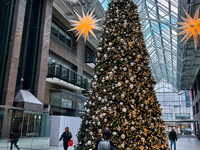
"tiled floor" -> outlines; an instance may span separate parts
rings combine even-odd
[[[177,141],[177,146],[176,150],[200,150],[200,141],[199,141],[195,138],[182,138]],[[53,146],[51,146],[49,150],[63,150],[62,146],[57,147]],[[73,150],[73,148],[71,147],[69,147],[68,150]]]

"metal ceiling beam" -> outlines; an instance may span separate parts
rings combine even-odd
[[[143,9],[145,9],[147,13],[147,17],[150,18],[149,15],[148,8],[147,7],[146,0],[142,0],[144,5],[142,6],[146,8]],[[153,37],[153,42],[156,43],[155,40],[155,39],[152,28],[151,21],[147,21],[149,22],[150,30],[151,30],[151,34]],[[158,59],[159,59],[159,56],[157,51],[156,51]],[[154,74],[156,74],[157,75],[155,71]],[[160,68],[161,70],[161,65]],[[151,57],[150,58],[151,60]]]

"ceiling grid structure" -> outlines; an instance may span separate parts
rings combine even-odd
[[[183,36],[177,37],[175,36],[179,31],[176,30],[177,26],[176,22],[182,22],[180,16],[186,17],[184,12],[183,7],[193,17],[195,11],[200,2],[200,0],[193,0],[191,4],[189,0],[132,0],[139,6],[138,11],[140,16],[142,25],[142,29],[148,53],[149,53],[152,71],[154,76],[157,83],[165,81],[166,83],[170,83],[174,87],[175,91],[190,90],[196,75],[196,73],[200,66],[200,52],[199,47],[195,52],[194,47],[194,43],[191,38],[184,46],[182,41],[180,44],[179,42]],[[99,2],[104,2],[103,6],[105,10],[108,9],[104,6],[109,2],[105,0]],[[198,62],[196,58],[199,58]]]

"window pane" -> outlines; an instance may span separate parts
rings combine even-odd
[[[59,30],[59,40],[63,42],[64,44],[65,42],[65,32],[61,27]]]
[[[66,33],[66,45],[70,47],[71,48],[72,41],[72,37]]]
[[[58,27],[59,29],[58,25],[53,22],[52,23],[51,30],[51,34],[58,38]]]

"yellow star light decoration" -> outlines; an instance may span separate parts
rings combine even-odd
[[[183,8],[186,15],[187,19],[183,17],[180,18],[185,22],[175,22],[179,25],[181,25],[183,26],[176,29],[180,30],[184,30],[182,31],[181,32],[177,34],[177,36],[180,35],[185,34],[185,36],[181,39],[180,43],[181,42],[184,40],[185,40],[184,44],[188,41],[191,36],[193,36],[195,47],[195,51],[197,48],[197,44],[198,36],[200,33],[200,25],[199,10],[199,6],[198,9],[196,11],[193,20],[192,18],[187,12],[184,8]]]
[[[96,39],[97,39],[95,34],[94,33],[92,29],[101,30],[101,29],[96,23],[102,19],[98,19],[94,18],[95,16],[93,15],[94,11],[94,8],[90,15],[88,11],[86,15],[85,14],[83,10],[82,11],[83,17],[82,17],[76,12],[75,12],[79,20],[80,21],[70,20],[72,23],[75,23],[71,25],[75,27],[70,30],[70,31],[74,31],[74,29],[77,33],[76,36],[78,36],[77,41],[81,36],[82,34],[84,38],[85,43],[87,38],[88,40],[89,38],[89,33],[93,35],[95,38]]]

